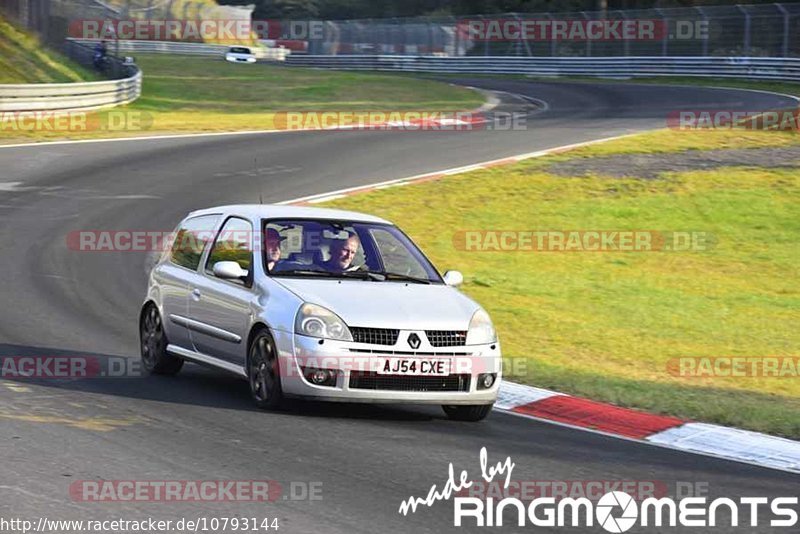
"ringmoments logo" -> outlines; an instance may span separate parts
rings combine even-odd
[[[594,502],[587,497],[571,498],[538,497],[526,502],[516,497],[505,497],[500,499],[459,496],[475,484],[492,483],[496,478],[504,481],[504,487],[509,488],[515,463],[509,457],[490,466],[485,446],[479,453],[480,479],[472,479],[465,469],[456,475],[452,462],[448,467],[448,478],[442,486],[432,485],[425,498],[410,496],[400,504],[399,513],[404,516],[418,511],[422,506],[431,507],[438,502],[453,500],[453,526],[488,527],[502,526],[565,527],[592,527],[596,525],[610,533],[623,533],[638,525],[644,527],[691,527],[704,528],[728,525],[741,528],[744,533],[749,527],[762,526],[789,528],[796,527],[798,523],[798,497],[767,498],[763,497],[719,498],[713,499],[698,496],[675,499],[668,497],[648,497],[638,501],[626,491],[609,491]]]

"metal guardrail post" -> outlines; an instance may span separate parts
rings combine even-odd
[[[661,8],[655,8],[655,11],[661,16],[664,33],[662,40],[662,56],[666,58],[668,51],[669,29],[669,18],[665,16]]]
[[[591,58],[592,54],[591,40],[587,38],[586,43],[586,56]],[[587,25],[590,18],[587,14],[586,11],[581,11],[581,13],[584,18],[587,22]]]
[[[744,35],[744,52],[746,55],[750,55],[751,45],[751,15],[742,5],[738,4],[736,6],[740,12],[744,14],[745,18]]]
[[[624,31],[623,46],[623,56],[630,56],[630,43]],[[621,10],[618,11],[622,17],[623,21],[627,21],[627,17],[625,12]]]
[[[708,42],[709,38],[708,31],[706,31],[702,40],[702,56],[708,56]],[[695,6],[695,8],[700,14],[706,26],[707,30],[709,26],[709,19],[701,6]]]
[[[520,23],[520,29],[521,27],[519,38],[519,42],[524,45],[528,57],[533,55],[528,41],[525,37],[521,22],[522,20],[517,13],[513,13],[514,18]]]
[[[555,58],[558,54],[558,44],[556,39],[552,38],[551,40],[550,38],[551,44],[550,55]],[[548,19],[551,23],[550,27],[552,28],[552,23],[554,19],[550,13],[547,13],[547,15]],[[588,38],[587,40],[587,44],[589,42]]]
[[[775,3],[775,6],[780,10],[783,15],[783,29],[782,52],[782,57],[789,57],[789,38],[790,18],[788,10],[780,3]]]
[[[489,39],[485,39],[484,42],[484,56],[489,56]],[[483,20],[483,18],[485,17],[481,16],[481,20]]]

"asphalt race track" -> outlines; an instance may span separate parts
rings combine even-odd
[[[582,480],[657,481],[672,488],[677,481],[707,483],[712,496],[795,496],[800,476],[667,450],[527,420],[496,412],[481,424],[449,422],[438,407],[423,408],[299,403],[284,413],[260,412],[251,406],[245,381],[189,364],[177,377],[112,378],[78,381],[0,381],[0,516],[59,519],[240,517],[279,518],[282,533],[329,532],[392,532],[437,533],[452,530],[452,503],[442,502],[404,517],[397,512],[401,501],[411,495],[425,497],[431,485],[446,482],[448,463],[479,477],[479,450],[485,446],[492,463],[512,456],[514,480]],[[137,315],[144,294],[148,256],[142,253],[90,253],[67,250],[65,235],[72,230],[171,230],[188,211],[217,204],[282,200],[663,126],[668,112],[683,109],[772,109],[797,105],[793,99],[757,92],[643,85],[496,81],[479,77],[461,83],[531,96],[548,102],[549,108],[528,120],[528,131],[425,132],[303,132],[0,148],[0,264],[1,282],[0,356],[73,354],[138,358]],[[322,482],[322,501],[281,499],[274,503],[90,503],[72,501],[67,490],[72,482],[84,480],[278,480],[287,490],[292,482]]]

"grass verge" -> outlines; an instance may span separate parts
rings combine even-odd
[[[659,131],[588,147],[568,153],[407,187],[383,190],[329,202],[326,206],[362,211],[385,217],[403,227],[441,269],[458,268],[466,274],[463,290],[483,304],[493,317],[501,337],[504,354],[525,363],[514,380],[621,405],[796,438],[800,438],[800,375],[777,378],[736,377],[694,378],[676,376],[668,371],[670,361],[677,358],[735,356],[800,356],[800,287],[800,173],[791,168],[736,167],[663,174],[655,180],[609,178],[598,173],[578,178],[547,174],[548,164],[569,158],[602,158],[607,155],[749,146],[787,146],[799,143],[796,134],[772,132],[685,132]],[[461,230],[633,230],[700,231],[711,234],[716,245],[705,251],[679,252],[465,252],[454,237]]]
[[[20,29],[0,16],[0,84],[55,83],[62,83],[86,81],[98,79],[93,73],[57,54],[44,49],[38,39]]]
[[[8,142],[26,140],[76,139],[172,133],[213,132],[272,129],[276,127],[276,113],[287,111],[430,111],[443,112],[474,109],[484,102],[482,95],[474,91],[436,81],[422,81],[389,75],[325,71],[263,64],[247,65],[228,63],[221,59],[155,55],[143,55],[136,58],[144,74],[143,94],[134,104],[107,112],[98,112],[89,124],[96,125],[95,129],[64,131],[21,131],[8,128],[0,130],[0,140]],[[120,119],[115,122],[108,121],[109,114]]]

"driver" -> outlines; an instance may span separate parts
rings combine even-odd
[[[357,234],[353,233],[349,233],[347,239],[339,239],[332,241],[330,248],[331,258],[322,264],[322,267],[329,272],[338,273],[352,271],[358,268],[358,266],[353,266],[352,263],[360,245],[360,241]]]

